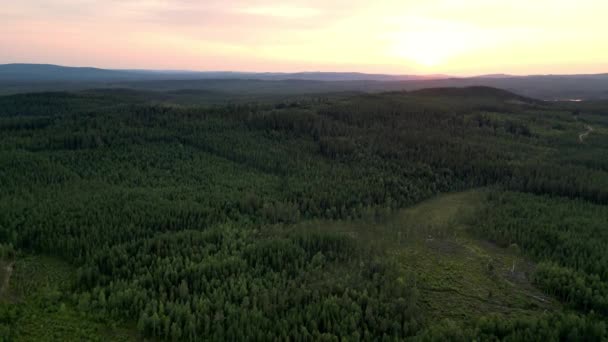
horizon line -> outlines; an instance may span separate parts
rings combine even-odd
[[[468,74],[457,75],[438,73],[429,73],[425,74],[419,73],[401,73],[379,72],[347,71],[333,71],[311,70],[289,71],[254,71],[232,70],[205,70],[183,69],[125,68],[115,68],[85,65],[71,65],[48,63],[16,62],[10,62],[8,63],[0,63],[0,66],[17,65],[26,65],[51,66],[67,68],[82,68],[95,69],[109,71],[136,72],[195,73],[223,73],[246,74],[282,74],[286,75],[291,74],[321,73],[374,75],[401,77],[409,76],[410,77],[436,77],[436,79],[445,78],[443,79],[456,78],[475,78],[493,76],[497,78],[531,77],[536,76],[584,76],[607,75],[608,71],[593,73],[549,73],[527,74],[516,74],[497,72],[490,73]]]

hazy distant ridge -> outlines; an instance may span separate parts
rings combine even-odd
[[[117,70],[88,67],[70,67],[46,64],[2,64],[0,68],[0,80],[5,81],[94,81],[157,80],[161,79],[172,80],[217,79],[247,79],[270,80],[290,80],[347,81],[363,80],[386,81],[418,80],[448,78],[444,75],[403,75],[371,74],[352,72],[309,72],[287,73],[259,73],[224,71],[214,71],[202,72],[198,71],[144,70]]]
[[[123,88],[160,91],[191,90],[218,92],[233,94],[304,94],[328,92],[363,92],[408,91],[430,88],[485,86],[503,89],[525,96],[543,100],[592,99],[608,99],[608,74],[554,75],[541,75],[519,76],[497,74],[458,78],[441,75],[402,75],[370,74],[351,72],[254,73],[225,71],[196,72],[192,71],[133,70],[113,70],[94,68],[79,68],[40,64],[0,64],[0,94],[8,94],[54,90],[79,90],[95,88]]]

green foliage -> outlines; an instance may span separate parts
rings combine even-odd
[[[608,330],[605,322],[589,317],[583,317],[572,314],[543,314],[538,317],[505,319],[504,317],[494,315],[482,318],[475,322],[471,326],[464,329],[453,321],[446,320],[426,330],[414,339],[417,341],[470,341],[474,340],[489,341],[595,341],[604,341],[608,336]]]
[[[608,210],[607,206],[591,204],[580,200],[575,201],[566,199],[517,193],[492,194],[486,213],[479,218],[479,222],[475,225],[477,233],[505,246],[515,243],[528,255],[539,261],[544,261],[539,265],[535,275],[536,283],[548,292],[584,311],[593,310],[604,315],[608,315],[608,256],[604,248],[608,242],[608,232],[605,228],[608,221]]]
[[[599,126],[584,147],[576,141],[578,129],[553,106],[485,89],[468,89],[466,96],[398,93],[285,101],[277,104],[244,102],[211,106],[164,104],[164,99],[195,94],[160,94],[151,102],[143,95],[126,92],[48,93],[0,97],[0,240],[4,256],[14,255],[14,250],[60,257],[78,269],[63,277],[32,278],[31,284],[55,284],[32,310],[5,309],[6,326],[14,326],[13,316],[21,323],[49,308],[49,316],[72,323],[77,315],[104,324],[133,324],[143,337],[166,340],[193,340],[201,336],[213,340],[288,340],[397,340],[424,334],[425,318],[416,281],[406,281],[394,258],[371,242],[320,229],[281,231],[281,227],[309,219],[347,220],[387,218],[392,210],[415,204],[436,194],[490,185],[531,193],[567,196],[562,207],[600,208],[608,202],[608,174],[602,159],[604,134]],[[580,215],[570,224],[564,216],[559,230],[542,229],[544,220],[554,222],[542,209],[523,211],[528,219],[540,220],[538,232],[528,232],[527,221],[510,219],[517,209],[505,209],[496,203],[479,232],[507,245],[516,242],[527,255],[556,263],[539,267],[538,284],[578,307],[602,312],[605,287],[605,257],[598,254],[600,244],[584,242],[603,234],[593,220],[580,234],[574,223],[587,221]],[[529,327],[553,320],[545,317],[540,321],[514,321],[513,325],[470,331],[475,336],[521,336]],[[563,332],[590,329],[586,316],[564,328]],[[425,233],[441,238],[448,235],[446,227],[429,224]],[[27,293],[31,283],[20,274],[15,279]],[[586,113],[595,125],[603,125],[602,119]],[[557,273],[565,285],[553,285]],[[25,274],[45,274],[40,268]],[[75,339],[94,331],[84,329]],[[16,333],[10,328],[5,335],[11,337]],[[557,122],[564,129],[551,130]],[[592,291],[591,297],[578,288]]]

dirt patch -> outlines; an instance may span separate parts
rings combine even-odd
[[[594,130],[592,126],[588,125],[585,125],[585,127],[586,131],[579,134],[579,142],[582,143],[583,143],[585,138]]]
[[[4,297],[5,294],[9,287],[10,279],[12,275],[14,262],[10,262],[3,266],[3,274],[4,272],[2,283],[0,286],[0,298]]]

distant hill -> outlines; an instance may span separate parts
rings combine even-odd
[[[460,88],[456,87],[436,88],[430,88],[418,90],[410,92],[412,94],[437,97],[451,97],[474,98],[480,97],[489,98],[506,101],[519,101],[523,103],[536,103],[540,101],[522,96],[506,90],[484,86],[473,86],[471,87],[466,87]]]
[[[514,76],[499,74],[462,78],[456,78],[443,75],[400,75],[370,74],[351,72],[252,73],[224,71],[201,72],[189,71],[141,70],[114,70],[94,68],[80,68],[38,64],[0,64],[0,94],[64,90],[68,91],[105,88],[127,88],[139,90],[168,91],[184,90],[236,94],[272,94],[276,95],[321,93],[332,92],[364,92],[411,91],[428,88],[442,88],[482,86],[503,89],[526,97],[547,100],[589,100],[608,99],[608,74],[574,75],[546,75]]]
[[[461,97],[474,96],[478,96],[498,98],[509,98],[520,97],[520,96],[508,91],[496,88],[489,87],[483,86],[474,86],[470,87],[457,88],[455,87],[437,88],[430,88],[413,91],[411,93],[419,95],[438,96],[456,96]]]
[[[268,80],[304,80],[327,81],[347,81],[364,80],[387,81],[419,80],[446,78],[446,75],[402,75],[370,74],[351,72],[310,72],[288,73],[258,73],[223,71],[211,71],[207,72],[187,71],[141,70],[117,70],[86,67],[70,67],[46,64],[5,64],[0,66],[0,81],[124,81],[147,80],[183,80],[206,79],[245,79]]]
[[[515,76],[507,74],[487,74],[485,75],[481,75],[473,77],[476,78],[503,78],[514,77],[518,77],[516,76]]]
[[[87,81],[98,80],[102,81],[113,80],[118,80],[137,79],[141,75],[135,72],[110,70],[87,67],[65,67],[47,64],[5,64],[0,66],[0,80],[7,81]]]

